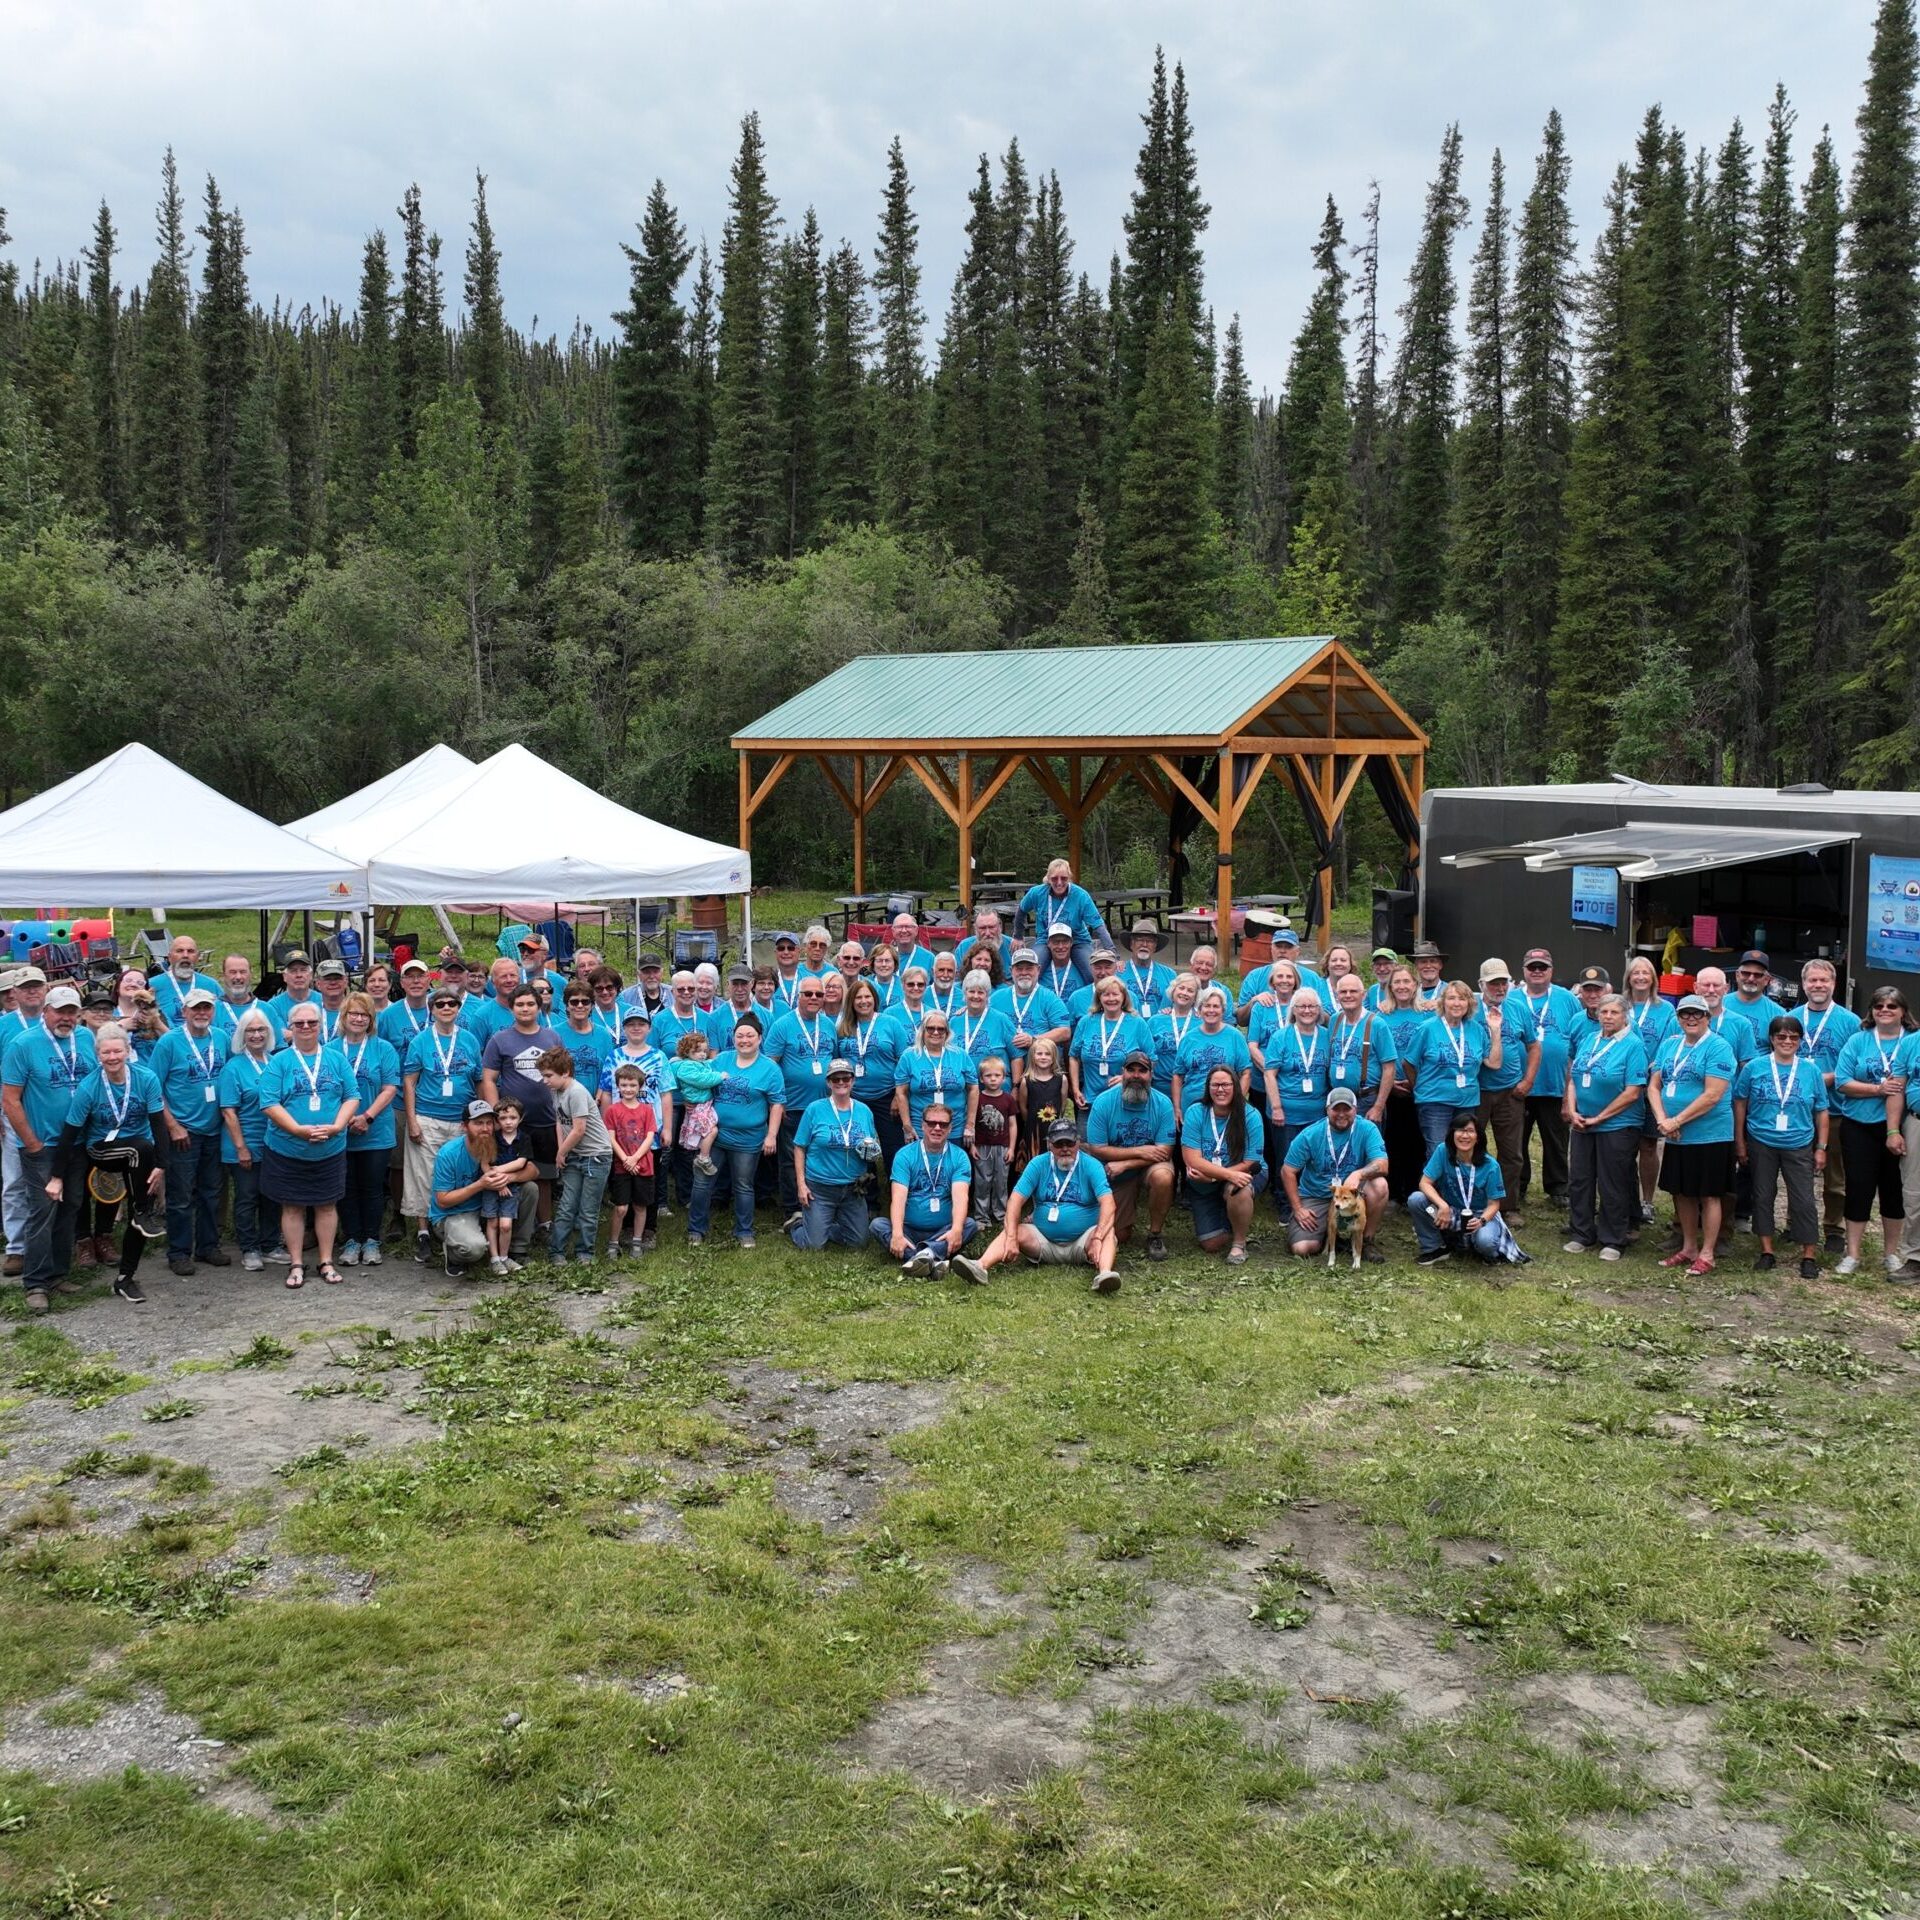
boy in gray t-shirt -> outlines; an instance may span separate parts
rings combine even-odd
[[[573,1078],[573,1057],[563,1045],[547,1050],[539,1060],[540,1077],[553,1102],[557,1140],[556,1157],[557,1192],[549,1249],[554,1262],[565,1263],[577,1231],[579,1264],[592,1262],[601,1205],[613,1163],[612,1144],[593,1095]]]

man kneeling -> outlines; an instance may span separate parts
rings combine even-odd
[[[1047,1130],[1048,1155],[1031,1160],[1009,1194],[1005,1227],[978,1259],[958,1258],[952,1263],[970,1282],[985,1284],[990,1269],[1022,1255],[1036,1264],[1089,1264],[1096,1270],[1091,1290],[1105,1295],[1117,1291],[1121,1281],[1114,1267],[1114,1201],[1108,1177],[1098,1160],[1080,1150],[1078,1127],[1065,1117],[1053,1122]]]
[[[1113,1189],[1115,1244],[1129,1244],[1141,1197],[1145,1196],[1148,1234],[1145,1250],[1150,1261],[1166,1259],[1164,1228],[1173,1197],[1174,1144],[1177,1127],[1172,1101],[1152,1087],[1152,1058],[1146,1051],[1136,1048],[1125,1057],[1121,1082],[1094,1099],[1087,1121],[1087,1152],[1100,1162]]]
[[[1306,1127],[1289,1148],[1281,1167],[1292,1253],[1304,1257],[1319,1253],[1325,1245],[1334,1190],[1358,1194],[1366,1207],[1363,1258],[1370,1263],[1385,1263],[1375,1241],[1388,1200],[1386,1147],[1380,1131],[1371,1120],[1357,1116],[1357,1098],[1351,1087],[1335,1086],[1327,1096],[1327,1119]]]
[[[801,1215],[790,1231],[794,1245],[803,1250],[819,1250],[830,1244],[859,1247],[868,1238],[869,1216],[860,1184],[868,1165],[879,1158],[880,1147],[870,1110],[852,1099],[855,1070],[850,1060],[834,1059],[826,1069],[827,1097],[806,1105],[793,1145],[796,1189]]]

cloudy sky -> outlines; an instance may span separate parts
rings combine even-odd
[[[760,112],[774,189],[788,217],[814,205],[826,235],[871,249],[889,139],[902,135],[921,221],[926,302],[937,323],[956,262],[975,159],[1017,136],[1032,168],[1058,171],[1080,266],[1102,280],[1121,228],[1156,41],[1186,67],[1211,226],[1206,238],[1208,296],[1220,314],[1241,312],[1255,384],[1278,386],[1310,284],[1308,249],[1329,192],[1355,227],[1371,178],[1383,189],[1383,268],[1396,306],[1441,130],[1457,117],[1465,134],[1467,195],[1478,217],[1491,150],[1504,149],[1516,202],[1524,193],[1544,116],[1557,105],[1567,124],[1582,245],[1591,239],[1605,181],[1654,101],[1698,143],[1717,146],[1736,115],[1758,132],[1776,79],[1786,82],[1800,117],[1799,163],[1824,122],[1849,151],[1870,40],[1873,0],[1222,0],[1178,7],[1125,0],[975,0],[967,6],[760,0],[337,1],[304,8],[218,0],[3,0],[11,84],[0,148],[0,193],[23,267],[77,253],[105,196],[124,237],[123,283],[146,273],[160,153],[170,141],[194,201],[209,171],[246,215],[257,299],[353,301],[361,242],[417,179],[431,224],[447,237],[454,300],[475,168],[486,171],[513,322],[565,333],[576,317],[603,331],[625,288],[620,252],[657,174],[693,232],[717,242],[741,115]]]

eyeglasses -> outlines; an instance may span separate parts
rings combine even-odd
[[[301,1020],[288,1023],[290,1031],[310,1031],[317,1030],[320,1024],[318,1020]]]
[[[1704,1020],[1708,1017],[1705,1011],[1700,1009],[1690,1009],[1679,1012],[1678,1017],[1681,1021],[1696,1020]]]
[[[1523,970],[1529,972],[1551,970],[1551,963],[1543,961],[1528,961],[1524,963]]]
[[[564,1003],[567,1007],[587,1007],[591,1005],[591,999],[587,997],[577,997],[569,996]]]
[[[923,1121],[923,1127],[927,1130],[943,1130],[949,1128],[951,1123],[947,1120],[937,1120],[928,1118]]]

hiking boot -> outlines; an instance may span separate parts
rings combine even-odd
[[[24,1271],[24,1255],[20,1253],[7,1253],[4,1258],[3,1269],[5,1277],[20,1277]]]
[[[1364,1264],[1386,1264],[1388,1259],[1373,1240],[1363,1241],[1362,1258]]]
[[[112,1289],[116,1296],[135,1304],[144,1304],[147,1297],[136,1276],[129,1273],[116,1274]]]
[[[196,1272],[196,1268],[192,1260],[178,1259],[169,1262],[169,1269],[176,1277],[192,1277]]]
[[[1168,1256],[1168,1250],[1163,1235],[1155,1233],[1148,1237],[1145,1248],[1146,1257],[1152,1262],[1163,1262]]]
[[[71,1262],[74,1267],[84,1269],[91,1268],[100,1264],[96,1241],[91,1236],[76,1238]]]
[[[1843,1231],[1831,1230],[1824,1235],[1823,1252],[1830,1256],[1839,1256],[1845,1253],[1845,1241]]]
[[[229,1267],[232,1263],[231,1256],[218,1246],[211,1250],[200,1253],[195,1257],[202,1264],[217,1268]]]
[[[25,1291],[24,1302],[28,1312],[36,1316],[45,1315],[49,1310],[49,1300],[46,1292],[38,1287]]]

